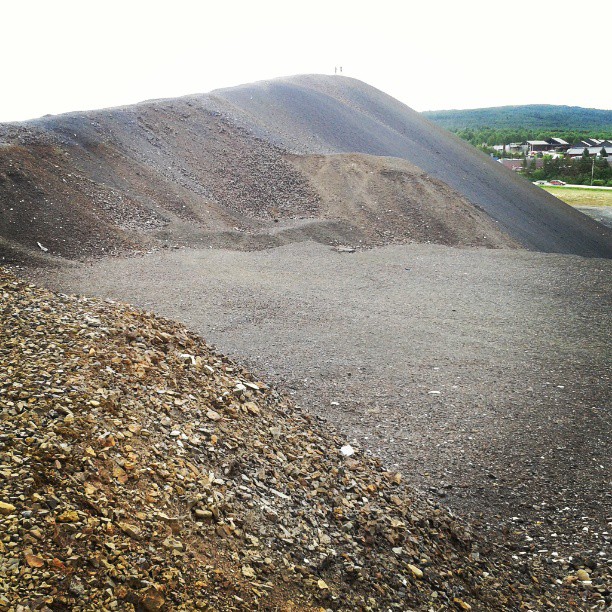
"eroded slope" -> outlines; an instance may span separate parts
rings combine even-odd
[[[357,154],[291,156],[293,163],[305,173],[316,187],[321,199],[320,217],[339,220],[353,228],[354,235],[367,244],[386,244],[402,242],[433,243],[453,246],[516,247],[516,243],[501,232],[495,222],[446,185],[405,160]]]

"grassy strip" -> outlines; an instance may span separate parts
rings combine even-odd
[[[573,206],[612,206],[612,190],[598,189],[588,189],[572,188],[557,186],[543,186],[542,188],[561,200]]]

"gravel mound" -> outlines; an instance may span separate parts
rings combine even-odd
[[[289,78],[196,96],[146,102],[132,106],[46,117],[23,123],[0,124],[0,262],[31,261],[33,253],[79,260],[183,246],[258,250],[306,240],[363,247],[400,242],[436,243],[452,246],[525,246],[531,249],[610,257],[610,231],[511,173],[387,95],[352,79],[315,76]]]
[[[371,246],[410,242],[440,244],[450,246],[481,246],[491,248],[516,248],[518,244],[502,233],[491,219],[444,183],[431,177],[417,167],[401,159],[358,154],[294,156],[290,158],[294,164],[312,178],[320,195],[320,217],[339,220],[352,228],[352,244],[364,244]]]
[[[298,154],[364,153],[372,155],[405,159],[448,185],[499,223],[501,229],[527,248],[538,251],[575,254],[593,257],[612,257],[612,232],[516,175],[457,137],[429,121],[425,117],[388,95],[360,81],[342,76],[300,75],[218,90],[211,93],[223,112],[261,137]]]
[[[422,500],[404,485],[402,476],[328,430],[241,367],[212,351],[202,340],[178,325],[125,305],[49,293],[0,270],[0,387],[2,464],[0,470],[0,610],[215,610],[230,609],[337,610],[472,610],[563,609],[600,602],[598,573],[583,566],[560,585],[553,585],[545,570],[534,563],[518,568],[449,513]]]
[[[308,178],[285,159],[280,149],[254,137],[244,129],[230,124],[219,115],[191,102],[182,101],[175,104],[152,104],[116,110],[62,116],[31,123],[0,126],[0,197],[4,208],[0,223],[0,235],[7,244],[0,254],[15,260],[19,249],[39,250],[39,242],[53,255],[73,259],[83,259],[185,244],[212,244],[216,239],[226,245],[244,242],[244,237],[277,230],[275,222],[317,217],[319,198]]]

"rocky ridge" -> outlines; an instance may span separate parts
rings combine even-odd
[[[286,119],[295,138],[285,142],[253,123],[217,92],[97,111],[77,112],[19,123],[0,124],[0,262],[6,263],[51,261],[51,257],[81,260],[182,246],[256,250],[309,240],[336,246],[345,244],[365,248],[393,243],[428,242],[464,247],[513,248],[522,244],[460,188],[422,168],[419,160],[407,161],[396,148],[362,146],[375,138],[380,125],[375,130],[354,105],[341,106],[341,118],[352,120],[348,134],[358,138],[356,143],[320,149],[289,120],[300,115],[299,96],[288,96],[285,110],[272,114],[271,123]],[[331,111],[324,97],[306,106],[328,125],[323,131],[327,135],[347,127]],[[415,143],[424,146],[430,126],[421,134],[422,126],[414,133]],[[377,101],[382,115],[389,111],[387,97]],[[388,146],[404,138],[395,132],[389,139]],[[355,82],[341,80],[344,88],[359,88]]]
[[[351,444],[231,361],[218,354],[183,327],[126,305],[49,293],[0,270],[0,512],[0,610],[311,610],[449,610],[588,609],[605,604],[606,591],[597,570],[581,566],[561,583],[536,564],[515,564],[501,548],[490,546],[456,517],[416,495],[405,486],[401,476]]]

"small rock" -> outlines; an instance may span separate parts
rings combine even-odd
[[[33,554],[26,554],[25,557],[26,562],[30,567],[35,568],[39,568],[43,566],[45,561],[41,558]]]
[[[196,519],[205,520],[212,519],[213,515],[212,511],[204,509],[198,508],[197,507],[194,511],[194,516],[195,514]]]
[[[422,570],[415,566],[411,564],[407,564],[408,567],[412,573],[416,578],[420,579],[424,576]]]
[[[137,540],[141,539],[141,532],[139,527],[123,522],[119,522],[119,526],[124,533]]]
[[[169,537],[162,542],[163,547],[169,550],[183,551],[184,547],[183,543],[179,541]]]
[[[256,574],[253,568],[249,566],[243,566],[242,569],[242,573],[245,578],[255,578]]]
[[[0,502],[0,514],[7,516],[8,515],[12,514],[16,509],[16,507],[10,503]]]
[[[141,598],[140,601],[141,606],[148,612],[159,612],[165,604],[165,598],[155,588],[151,587],[145,593]]]
[[[69,585],[69,591],[74,595],[78,597],[82,597],[85,593],[85,586],[79,578],[73,577]]]
[[[73,510],[69,511],[66,511],[57,517],[57,522],[64,523],[70,523],[79,521],[79,517],[77,512]]]
[[[576,573],[576,577],[581,581],[589,581],[590,579],[590,575],[583,569],[578,569]]]

